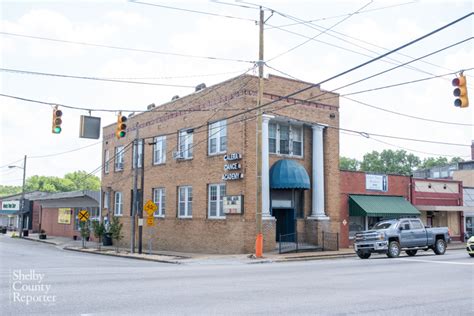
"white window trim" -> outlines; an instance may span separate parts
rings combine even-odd
[[[189,131],[189,129],[182,129],[184,130],[179,130],[178,135],[178,151],[181,152],[181,134],[185,135],[184,136],[184,143],[185,147],[184,154],[184,160],[188,160],[193,159],[194,151],[194,131]],[[188,149],[189,146],[191,146],[191,150]]]
[[[304,126],[302,125],[297,124],[293,123],[285,123],[277,121],[271,121],[270,124],[275,124],[276,126],[276,145],[275,147],[276,151],[275,153],[271,152],[268,153],[271,154],[280,156],[291,157],[303,158],[304,156]],[[288,154],[284,154],[280,153],[280,125],[284,125],[289,127],[289,152]],[[300,129],[301,133],[301,155],[297,155],[293,154],[293,128],[297,128]],[[270,135],[269,135],[268,140],[269,142],[270,136]]]
[[[156,136],[154,138],[153,153],[153,165],[158,165],[165,164],[166,162],[166,136]],[[157,162],[156,151],[156,149],[159,141],[161,148],[160,147],[161,154],[161,158],[162,158],[160,162]]]
[[[117,171],[123,171],[124,169],[124,146],[117,146],[115,149],[115,157],[114,162],[115,160],[114,166],[114,170]],[[121,164],[121,167],[119,167],[119,164]]]
[[[178,187],[178,218],[186,219],[187,218],[192,218],[192,213],[191,215],[187,215],[189,214],[188,202],[189,198],[189,189],[193,190],[192,189],[192,186],[182,186]],[[181,215],[180,212],[181,196],[180,191],[183,187],[185,190],[185,211],[185,215]],[[191,206],[193,202],[191,200]]]
[[[153,202],[156,203],[156,198],[155,200],[156,195],[155,195],[158,190],[160,191],[160,201],[164,200],[165,202],[165,212],[163,215],[162,203],[160,203],[159,202],[157,211],[154,212],[153,216],[156,218],[164,218],[166,215],[166,189],[163,187],[156,187],[158,188],[153,188]]]
[[[226,184],[224,183],[220,183],[216,184],[209,184],[208,187],[208,219],[213,219],[211,220],[218,219],[226,219],[223,209],[222,212],[224,215],[220,216],[222,215],[211,216],[210,211],[211,213],[211,186],[216,186],[217,188],[217,201],[216,214],[220,214],[220,199],[224,197],[220,196],[221,189],[220,191],[221,186],[226,186]]]
[[[114,194],[114,216],[123,216],[123,196],[122,192],[120,192],[116,191]],[[118,205],[117,202],[117,195],[120,196],[120,202]],[[120,207],[120,213],[117,212],[117,205],[121,206]]]
[[[221,144],[221,138],[225,136],[227,138],[227,120],[222,120],[220,121],[216,121],[208,125],[208,155],[211,156],[223,154],[227,152],[227,141],[228,139],[226,139],[226,149],[222,151]],[[212,139],[216,139],[216,152],[211,152],[211,141]],[[212,133],[212,129],[217,129],[217,132],[213,131]],[[216,124],[218,126],[216,127],[211,127]]]
[[[109,210],[110,208],[109,204],[110,202],[110,192],[108,191],[104,191],[104,195],[103,208]]]
[[[140,139],[139,138],[137,148],[138,146],[138,167],[139,169],[142,168],[143,147],[143,139]],[[135,159],[135,144],[133,144],[132,147],[132,169],[135,169],[136,164]]]
[[[109,166],[110,153],[109,149],[106,149],[104,155],[104,173],[107,174],[110,172],[110,164]]]

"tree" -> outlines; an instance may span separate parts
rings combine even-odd
[[[356,159],[345,157],[340,157],[340,162],[339,166],[341,170],[358,171],[360,167],[360,162]]]
[[[95,239],[96,237],[98,241],[98,248],[99,252],[101,248],[100,244],[101,244],[102,237],[105,233],[106,231],[105,226],[103,222],[96,221],[92,221],[92,227]]]
[[[382,173],[386,173],[406,175],[410,175],[412,171],[417,168],[420,163],[420,159],[416,156],[412,154],[407,154],[407,152],[403,150],[399,150],[395,151],[391,150],[384,150],[380,153],[376,151],[365,154],[362,161],[361,166],[361,170],[367,172]]]
[[[423,169],[429,169],[437,166],[441,166],[448,165],[448,159],[444,157],[436,157],[438,158],[432,157],[428,157],[430,158],[425,158],[418,168]]]
[[[123,225],[120,221],[119,218],[114,216],[112,219],[110,227],[110,231],[112,238],[112,239],[118,241],[115,243],[115,249],[118,254],[119,251],[119,247],[118,245],[120,240],[123,239],[122,231]]]
[[[14,186],[0,185],[0,197],[4,196],[8,196],[17,194],[21,193],[22,189],[22,187],[20,186]]]
[[[90,233],[89,222],[87,221],[88,222],[81,221],[79,225],[80,225],[80,232],[82,239],[82,247],[85,248],[86,248],[86,242],[89,238],[90,237]]]
[[[46,192],[65,192],[81,190],[93,190],[98,191],[100,188],[100,179],[96,176],[90,175],[84,171],[75,171],[67,174],[62,178],[50,176],[39,176],[37,175],[30,177],[26,180],[26,191],[34,191],[36,190]]]

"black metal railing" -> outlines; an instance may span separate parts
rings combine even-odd
[[[316,250],[322,250],[322,247],[313,242],[306,238],[306,235],[303,233],[294,233],[290,234],[279,234],[279,254],[285,253],[292,252]]]
[[[339,235],[340,234],[336,233],[323,232],[322,235],[322,250],[325,251],[338,251],[339,249]]]

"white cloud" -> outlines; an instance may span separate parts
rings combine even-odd
[[[136,27],[149,28],[152,24],[151,20],[137,13],[133,12],[113,11],[106,14],[105,18],[110,20],[115,23],[120,23],[129,26]]]

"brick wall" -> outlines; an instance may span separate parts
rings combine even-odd
[[[169,133],[166,140],[167,152],[165,164],[152,166],[152,146],[146,145],[144,169],[145,173],[144,200],[152,199],[152,188],[162,187],[166,189],[166,218],[156,220],[156,227],[151,229],[145,228],[144,237],[149,233],[153,237],[155,249],[198,252],[235,253],[254,252],[256,230],[255,211],[257,186],[256,179],[256,121],[254,112],[227,121],[227,153],[239,152],[243,155],[241,172],[245,175],[244,179],[226,182],[227,195],[244,195],[244,215],[227,215],[226,219],[208,219],[208,184],[223,183],[224,165],[223,155],[208,156],[208,133],[207,122],[218,121],[230,115],[256,106],[257,77],[243,76],[179,99],[156,108],[154,112],[148,112],[133,117],[127,122],[129,129],[126,138],[118,140],[114,138],[115,124],[105,127],[103,150],[108,149],[112,158],[117,145],[125,145],[132,141],[135,133],[132,129],[138,123],[140,127],[140,138],[158,136]],[[338,99],[336,94],[325,94],[323,103],[309,102],[295,105],[296,99],[285,99],[263,109],[266,113],[290,118],[308,123],[304,129],[304,159],[298,159],[311,177],[311,151],[312,141],[310,124],[319,123],[339,127]],[[326,208],[326,213],[331,219],[330,228],[338,232],[341,219],[339,213],[339,141],[337,129],[326,128],[324,132]],[[132,151],[128,150],[125,154],[124,170],[116,173],[112,161],[110,165],[110,172],[102,176],[102,190],[111,190],[111,212],[113,212],[113,191],[123,192],[124,208],[122,219],[125,234],[124,245],[130,241],[130,225],[129,221],[131,192],[133,186]],[[264,103],[271,101],[278,95],[284,95],[308,86],[304,83],[271,75],[265,82]],[[204,125],[194,130],[193,140],[194,148],[193,159],[178,161],[172,159],[171,151],[176,150],[178,130]],[[177,186],[193,186],[193,219],[177,219]],[[275,249],[275,221],[264,221],[264,250],[269,251]],[[321,94],[321,90],[316,87],[292,98],[303,99]],[[309,216],[311,211],[311,194],[308,190],[305,194],[305,215]],[[157,112],[177,109],[201,109],[194,112]],[[287,157],[270,155],[270,168],[276,160]]]

